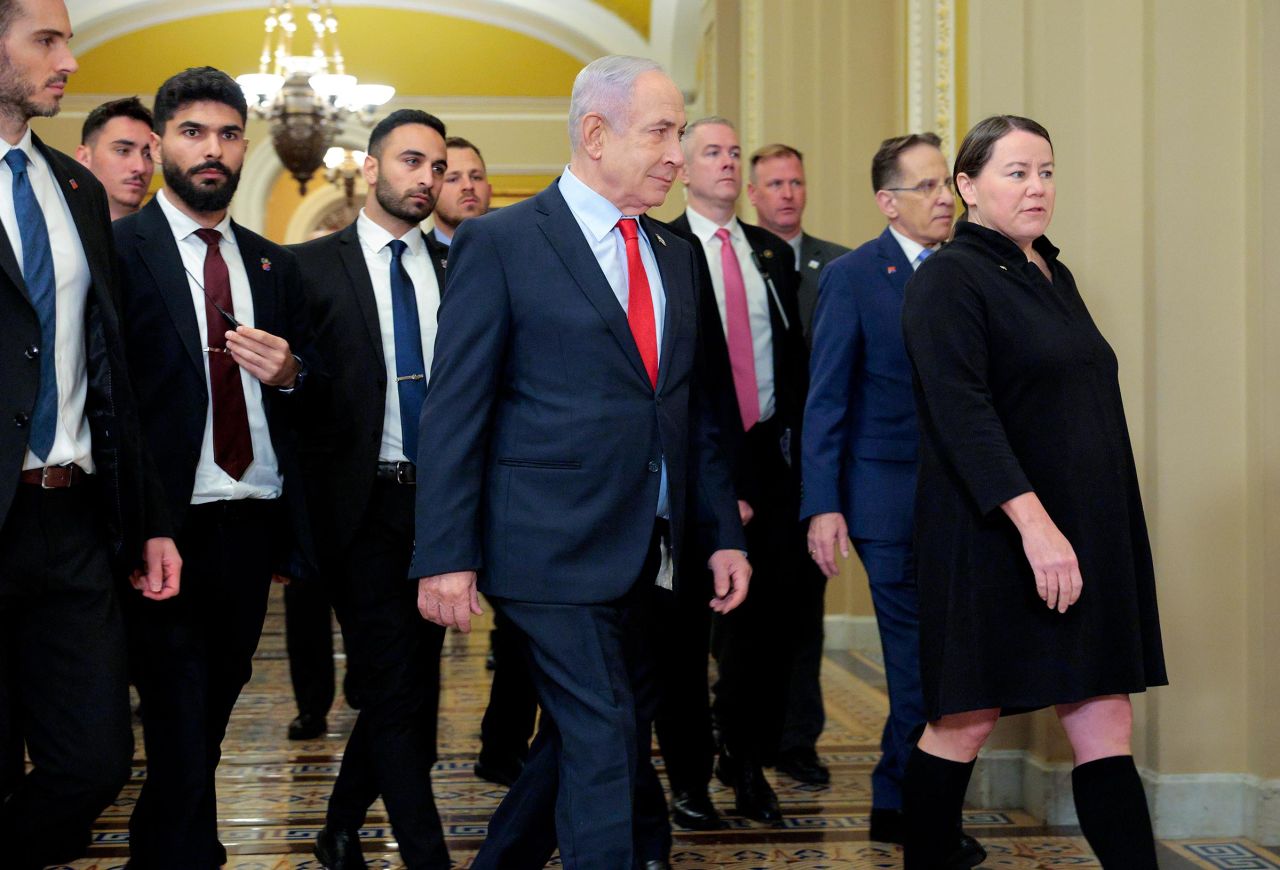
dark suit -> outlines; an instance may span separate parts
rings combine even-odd
[[[782,240],[757,226],[740,224],[768,280],[766,288],[772,331],[775,414],[743,433],[734,395],[726,339],[703,247],[684,214],[670,224],[694,245],[701,277],[701,316],[715,328],[703,329],[704,352],[721,374],[722,400],[732,404],[731,418],[738,422],[731,452],[737,496],[752,506],[755,518],[744,528],[753,565],[751,595],[742,607],[717,622],[715,645],[720,674],[715,687],[714,714],[729,753],[749,763],[762,763],[775,755],[783,726],[789,676],[798,637],[796,622],[806,603],[821,599],[822,585],[806,553],[803,532],[797,521],[799,500],[799,433],[807,384],[807,361],[795,294],[796,279],[792,249]],[[695,601],[688,601],[690,622],[681,640],[689,645],[667,671],[668,695],[661,706],[675,718],[669,725],[660,714],[658,731],[665,758],[676,757],[675,779],[682,779],[680,757],[695,758],[695,751],[667,747],[687,743],[691,734],[705,747],[699,707],[705,695],[701,665],[706,660],[705,630],[695,622],[706,617]],[[703,749],[694,774],[700,779],[711,764]],[[757,267],[751,262],[741,262],[744,271]]]
[[[251,677],[253,655],[260,637],[272,573],[305,574],[311,547],[299,479],[293,429],[298,407],[317,386],[302,378],[291,395],[261,384],[261,402],[284,487],[280,499],[239,499],[191,505],[209,406],[204,345],[183,260],[157,195],[144,209],[113,224],[121,272],[126,348],[138,398],[144,438],[154,457],[184,558],[183,594],[171,601],[132,600],[127,610],[135,680],[143,705],[148,775],[129,825],[132,868],[218,867],[227,857],[218,839],[214,781],[221,741],[240,690]],[[296,264],[288,251],[231,223],[253,300],[253,326],[285,339],[305,366],[319,376],[310,342]]]
[[[417,590],[407,571],[413,544],[414,485],[378,476],[388,376],[375,293],[355,221],[337,233],[294,247],[301,269],[319,351],[331,368],[326,400],[301,428],[301,457],[322,574],[342,627],[347,658],[346,690],[349,702],[360,711],[329,803],[329,826],[353,831],[362,827],[369,806],[382,795],[403,858],[409,868],[448,868],[449,860],[431,790],[430,771],[435,760],[440,654],[445,630],[422,619],[416,608]],[[438,284],[443,290],[445,277],[441,257],[430,256]]]
[[[813,323],[819,292],[819,279],[824,268],[836,258],[850,251],[846,246],[814,237],[802,231],[799,258],[796,265],[799,281],[797,293],[800,317],[806,342],[812,348]]]
[[[656,569],[660,473],[665,465],[669,490],[670,544],[677,562],[687,547],[700,547],[703,561],[711,550],[743,545],[726,468],[716,446],[719,435],[699,396],[697,355],[699,326],[692,251],[664,227],[642,217],[664,287],[666,306],[656,390],[651,386],[628,321],[556,183],[528,201],[464,222],[454,239],[432,375],[422,417],[420,457],[432,457],[433,474],[419,481],[416,552],[411,577],[479,569],[481,592],[517,626],[529,647],[543,718],[527,766],[491,821],[489,838],[474,867],[536,864],[548,847],[547,817],[554,802],[555,829],[565,867],[631,869],[635,853],[632,822],[661,791],[647,758],[650,664],[641,627]]]
[[[825,725],[824,704],[821,689],[820,674],[824,637],[824,594],[810,597],[808,609],[804,616],[790,679],[785,721],[779,747],[780,751],[814,750]],[[827,264],[850,250],[842,245],[814,237],[802,231],[797,271],[799,276],[798,299],[800,317],[807,346],[812,349],[813,321],[819,293],[819,278]]]
[[[893,810],[901,807],[900,785],[915,730],[925,722],[919,670],[919,614],[912,544],[918,434],[910,367],[902,337],[901,320],[904,287],[914,271],[888,228],[880,236],[832,262],[823,273],[815,323],[810,392],[805,414],[803,469],[805,485],[801,516],[838,511],[844,515],[850,536],[867,571],[883,647],[891,708],[882,739],[883,755],[873,774],[873,806]]]
[[[90,424],[95,474],[90,484],[51,491],[19,482],[39,383],[40,326],[6,233],[0,232],[0,397],[4,404],[0,442],[0,712],[0,841],[7,843],[6,864],[22,870],[75,859],[87,843],[90,824],[129,778],[132,747],[123,629],[111,563],[124,572],[139,565],[142,539],[171,534],[160,490],[146,469],[135,400],[128,375],[115,288],[115,267],[106,197],[99,182],[78,162],[43,145],[33,133],[32,142],[47,161],[69,209],[88,264],[90,280],[84,314],[88,390],[84,412]],[[24,776],[22,750],[24,740],[35,764]]]

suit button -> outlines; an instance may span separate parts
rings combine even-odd
[[[660,467],[659,463],[655,460],[651,460],[648,464],[648,472],[655,473],[659,471]]]
[[[26,349],[25,354],[26,358],[32,360],[36,359],[39,355],[39,346],[32,345]]]
[[[14,413],[14,420],[17,428],[24,428],[30,420],[29,414],[23,412]]]

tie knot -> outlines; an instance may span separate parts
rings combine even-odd
[[[216,229],[208,228],[196,229],[196,235],[210,247],[218,247],[223,236]]]
[[[15,175],[19,174],[25,171],[28,163],[27,155],[21,149],[14,147],[9,150],[5,155],[3,159]]]
[[[620,231],[625,241],[631,241],[638,238],[638,220],[631,218],[621,218],[616,225]]]
[[[730,244],[730,233],[727,228],[721,227],[716,230],[714,234],[723,244]]]
[[[392,261],[399,260],[407,249],[407,243],[400,239],[394,239],[387,244],[391,251]]]

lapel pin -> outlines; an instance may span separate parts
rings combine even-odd
[[[807,264],[809,268],[814,269],[818,269],[821,265],[819,261],[815,259],[811,259]]]
[[[269,258],[264,257],[260,259],[261,267],[264,272],[269,272],[271,269],[271,262]]]
[[[1004,271],[1008,271],[1007,267],[1005,265],[1001,264],[1000,263],[999,268]]]
[[[440,260],[441,268],[447,270],[447,258],[441,258]]]
[[[73,178],[69,180],[69,185],[72,190],[78,190],[78,182]]]
[[[890,265],[886,267],[887,274],[895,274],[898,268],[894,265]]]
[[[774,255],[772,249],[767,248],[763,250],[763,257],[766,259],[772,259]]]
[[[666,243],[662,236],[655,232],[653,233],[654,237],[658,242],[664,246],[666,246]]]

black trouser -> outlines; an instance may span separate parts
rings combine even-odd
[[[308,578],[301,580],[295,579],[284,589],[286,642],[291,680],[298,712],[323,719],[328,714],[335,696],[335,669],[330,597],[327,588],[318,579]]]
[[[596,604],[540,604],[490,598],[495,609],[506,612],[526,643],[543,714],[523,772],[490,820],[488,835],[472,866],[478,870],[531,870],[543,867],[558,844],[563,867],[596,870],[631,870],[634,863],[668,859],[672,839],[662,790],[651,762],[651,726],[657,700],[650,625],[653,597],[668,594],[652,586],[658,565],[657,537],[634,587],[619,601]]]
[[[538,706],[537,697],[518,631],[501,611],[495,609],[492,637],[494,669],[489,701],[480,725],[481,757],[502,760],[515,758],[522,761],[527,757],[530,739],[533,735]]]
[[[797,602],[796,644],[790,675],[785,719],[778,751],[814,750],[825,725],[825,713],[820,678],[821,664],[824,651],[824,624],[826,579],[818,568],[811,563],[807,572],[797,572],[791,593],[801,597]]]
[[[711,776],[715,751],[711,720],[708,670],[712,610],[709,605],[714,593],[704,559],[699,556],[683,566],[681,583],[675,592],[656,596],[654,627],[659,632],[652,642],[658,670],[659,696],[655,727],[669,784],[673,792],[701,793],[706,791]]]
[[[24,870],[79,858],[88,842],[90,827],[100,811],[112,801],[129,777],[132,751],[124,634],[117,597],[108,561],[101,507],[91,482],[65,489],[47,490],[20,483],[0,534],[0,752],[0,840],[5,851],[4,866]],[[25,739],[33,770],[24,775],[21,746]]]
[[[719,668],[713,710],[726,750],[746,763],[769,763],[781,739],[797,638],[798,615],[804,596],[797,596],[795,578],[810,568],[803,529],[798,520],[798,469],[791,469],[784,460],[777,423],[771,420],[759,423],[745,434],[744,466],[755,477],[757,496],[752,505],[754,516],[744,529],[753,570],[746,602],[718,620],[713,640]]]
[[[403,859],[409,870],[449,868],[450,862],[431,788],[430,773],[435,760],[439,690],[439,664],[445,629],[423,619],[417,609],[417,584],[407,577],[413,548],[415,487],[379,479],[375,481],[369,506],[346,553],[332,561],[331,577],[334,606],[342,629],[347,661],[346,689],[349,703],[359,711],[330,800],[327,821],[333,827],[354,830],[363,825],[368,808],[381,794]]]
[[[180,595],[161,602],[132,597],[126,610],[134,680],[141,699],[147,775],[130,821],[130,866],[136,870],[198,870],[226,863],[226,852],[218,840],[215,774],[221,755],[221,744],[235,702],[252,675],[252,660],[261,635],[271,580],[273,555],[284,530],[283,510],[278,501],[245,499],[189,506],[177,543],[184,562]]]

